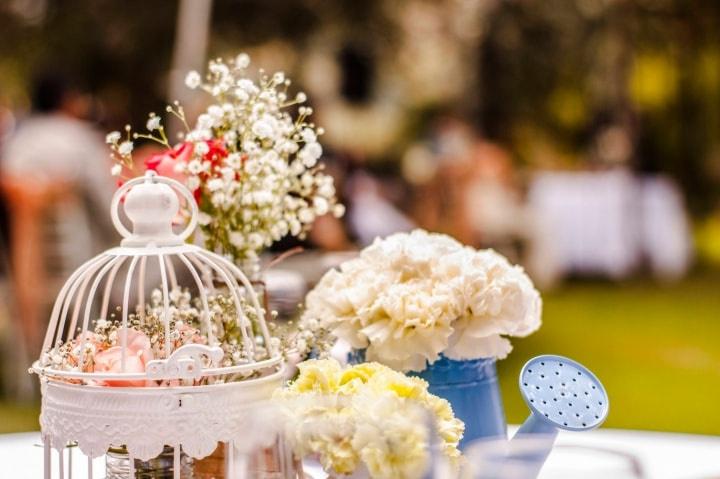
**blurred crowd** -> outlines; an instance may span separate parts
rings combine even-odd
[[[567,25],[586,25],[595,18],[613,19],[622,5],[591,8],[580,1],[558,19],[543,7],[501,2],[417,1],[371,2],[365,10],[344,1],[344,7],[321,9],[310,2],[295,2],[277,15],[278,25],[299,25],[300,33],[289,27],[268,38],[251,29],[237,33],[238,14],[228,2],[216,1],[212,22],[198,13],[177,26],[203,47],[217,34],[212,53],[234,53],[247,42],[259,67],[295,71],[327,133],[323,138],[324,158],[348,212],[342,220],[321,217],[303,248],[324,251],[349,251],[371,243],[374,238],[418,227],[450,234],[470,246],[494,248],[526,267],[537,284],[548,288],[571,276],[588,276],[619,279],[647,271],[664,280],[680,279],[689,269],[693,256],[692,224],[687,203],[688,184],[706,177],[682,166],[657,167],[664,155],[645,147],[663,143],[662,134],[643,140],[661,122],[652,111],[669,94],[660,71],[667,64],[650,62],[638,52],[637,64],[648,68],[630,72],[629,87],[622,82],[633,51],[619,20],[592,31],[592,39],[569,46],[562,42]],[[4,347],[16,360],[1,362],[14,372],[36,354],[51,303],[63,280],[83,261],[118,242],[107,212],[115,186],[102,130],[118,130],[150,102],[156,106],[174,98],[176,70],[167,66],[169,56],[182,57],[182,31],[154,44],[163,57],[116,58],[127,72],[115,71],[106,58],[82,58],[84,39],[75,52],[87,70],[72,69],[77,60],[56,71],[39,60],[25,78],[26,103],[0,94],[0,335],[14,347]],[[75,29],[72,16],[47,4],[44,18],[25,17],[29,10],[0,9],[16,23],[16,36],[44,21],[66,30],[69,42]],[[108,35],[94,33],[104,55],[118,54],[124,44],[130,57],[138,43],[108,26]],[[123,19],[138,29],[158,35],[174,28],[174,11],[167,17]],[[532,40],[534,28],[551,33],[546,38],[560,38],[557,50]],[[151,73],[148,64],[160,71],[158,85],[134,73],[135,67]],[[705,229],[710,252],[719,234],[716,218]],[[562,53],[575,47],[580,59],[564,70]],[[263,5],[250,2],[246,14],[264,18]],[[95,5],[76,15],[94,26]],[[541,65],[533,63],[541,46],[552,59]],[[202,48],[191,66],[197,69],[206,59]],[[177,2],[187,8],[213,2]],[[148,145],[137,152],[139,158],[154,151]],[[93,87],[84,86],[93,74],[99,75]],[[288,241],[277,245],[279,251],[296,245]],[[552,76],[544,70],[557,63]],[[522,69],[537,68],[536,77]],[[561,140],[548,140],[551,131]],[[232,37],[247,33],[253,39]]]
[[[359,149],[331,147],[325,159],[348,211],[343,221],[327,216],[320,219],[303,248],[342,252],[367,245],[376,238],[418,227],[450,234],[469,246],[494,248],[527,267],[537,283],[549,287],[566,274],[585,273],[621,278],[636,270],[644,257],[661,277],[679,277],[687,270],[689,257],[689,233],[682,199],[673,183],[665,178],[637,180],[624,168],[563,172],[520,171],[508,149],[483,137],[470,121],[457,114],[442,112],[433,117],[420,137],[402,154],[397,168],[386,171],[376,168]],[[116,242],[107,211],[114,188],[107,148],[90,114],[91,96],[74,86],[70,78],[56,73],[41,73],[33,85],[33,111],[5,123],[0,160],[4,218],[3,262],[10,293],[1,304],[10,309],[23,338],[21,355],[37,352],[49,307],[64,278],[85,259]],[[286,241],[275,248],[279,251],[294,245]],[[652,201],[647,211],[632,211]],[[650,197],[642,196],[651,187]]]
[[[22,364],[39,350],[51,302],[67,274],[101,248],[109,244],[110,236],[107,206],[112,195],[114,183],[108,174],[109,163],[105,146],[99,133],[88,119],[90,103],[89,96],[73,85],[70,79],[54,72],[39,73],[32,88],[32,111],[24,117],[14,116],[12,112],[5,112],[0,148],[0,186],[2,193],[2,258],[3,284],[2,317],[18,319],[3,327],[15,333],[2,335],[11,340],[17,362],[7,361],[5,365]]]

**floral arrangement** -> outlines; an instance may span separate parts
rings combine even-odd
[[[326,471],[336,474],[351,474],[364,467],[373,479],[401,479],[422,477],[429,464],[429,447],[433,442],[430,434],[437,433],[437,440],[445,457],[455,462],[460,456],[458,445],[464,430],[463,422],[455,418],[448,402],[428,392],[426,382],[419,378],[409,377],[377,363],[366,363],[344,368],[334,359],[308,360],[299,365],[299,375],[288,387],[276,392],[274,399],[287,416],[286,435],[299,456],[317,455]]]
[[[207,248],[227,254],[237,260],[256,257],[259,252],[287,235],[303,238],[311,227],[316,217],[330,213],[338,217],[343,215],[344,207],[337,202],[333,178],[323,172],[324,165],[318,162],[323,150],[317,138],[324,132],[308,120],[314,110],[304,105],[307,96],[301,92],[289,97],[288,88],[291,83],[281,71],[269,76],[260,69],[258,82],[246,75],[250,60],[246,54],[240,54],[234,59],[225,61],[218,59],[210,61],[207,75],[203,79],[198,72],[192,71],[186,77],[186,86],[207,92],[214,99],[205,112],[199,115],[193,127],[189,126],[184,110],[177,102],[166,108],[167,113],[176,117],[185,128],[180,143],[172,145],[160,118],[154,112],[148,117],[146,133],[132,133],[129,125],[124,136],[120,131],[110,132],[106,139],[111,148],[115,163],[111,173],[122,177],[126,170],[133,167],[133,140],[144,139],[159,143],[165,150],[145,160],[145,167],[179,180],[194,192],[201,212],[200,222]],[[295,108],[297,112],[296,118],[291,114]]]
[[[160,290],[156,289],[151,294],[150,303],[145,306],[144,310],[129,314],[126,329],[117,317],[119,310],[109,315],[109,319],[96,319],[93,330],[79,335],[74,339],[58,346],[43,354],[40,361],[41,366],[50,366],[57,370],[105,373],[123,373],[121,362],[122,353],[121,338],[126,333],[126,360],[124,373],[144,373],[147,363],[153,359],[165,357],[165,330],[163,318],[163,299]],[[213,334],[224,353],[220,366],[227,367],[248,362],[249,352],[238,327],[236,306],[233,298],[224,294],[216,294],[207,297]],[[174,288],[169,292],[170,308],[170,339],[173,350],[187,344],[207,344],[207,335],[202,334],[202,306],[199,298],[193,298],[187,289]],[[105,381],[93,381],[94,385],[111,386],[147,386],[178,385],[162,381],[109,380]],[[256,311],[241,297],[241,305],[245,317],[254,322]],[[254,346],[257,358],[269,357],[267,350],[259,339]],[[215,377],[212,382],[223,382],[233,378]],[[275,346],[281,346],[279,337],[271,339],[278,342]],[[201,378],[207,382],[209,378]]]
[[[402,233],[378,240],[361,252],[358,258],[343,263],[338,270],[330,270],[307,296],[301,323],[308,329],[326,329],[355,348],[365,350],[367,360],[381,362],[401,371],[420,371],[443,355],[458,360],[486,357],[503,358],[511,351],[511,343],[505,336],[525,336],[537,330],[541,323],[541,297],[521,267],[511,265],[506,258],[491,250],[477,250],[464,246],[448,236],[416,230],[411,233]]]

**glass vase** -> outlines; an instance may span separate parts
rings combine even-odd
[[[220,444],[212,454],[204,458],[194,461],[192,479],[229,479],[242,478],[265,479],[304,479],[302,464],[278,438],[274,446],[261,448],[250,453],[244,453],[236,449],[231,453],[226,444]],[[232,460],[228,460],[228,454],[233,454]]]
[[[139,459],[134,459],[134,468],[135,472],[134,479],[174,479],[174,448],[166,445],[162,453],[156,457],[147,461],[143,461]],[[122,447],[114,447],[109,449],[106,455],[106,479],[126,479],[130,478],[130,458],[126,448]],[[180,458],[180,479],[194,479],[193,470],[193,459],[181,451]]]
[[[199,460],[182,453],[180,459],[180,479],[231,479],[243,477],[250,477],[254,479],[300,479],[304,477],[302,463],[278,440],[274,446],[257,450],[249,454],[243,454],[236,450],[231,461],[227,458],[228,450],[226,444],[220,444],[212,454]],[[160,455],[148,461],[134,459],[134,468],[135,474],[131,479],[174,479],[174,448],[166,446]],[[106,479],[130,479],[130,459],[126,447],[114,447],[109,449],[106,455]]]

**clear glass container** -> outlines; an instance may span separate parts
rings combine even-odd
[[[174,479],[174,448],[166,446],[161,454],[154,458],[147,461],[134,459],[135,479]],[[106,455],[106,479],[128,479],[130,476],[130,459],[127,450],[123,447],[109,449]],[[195,479],[193,472],[193,459],[185,454],[181,452],[180,457],[180,479]]]

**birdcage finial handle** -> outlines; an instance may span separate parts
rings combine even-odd
[[[178,181],[167,177],[157,175],[156,171],[148,170],[144,176],[135,178],[125,183],[115,192],[111,204],[111,218],[116,229],[124,239],[122,242],[123,246],[145,246],[151,243],[165,246],[181,244],[191,235],[197,226],[199,210],[194,197],[187,187]],[[179,202],[175,192],[179,193],[186,201],[191,211],[190,221],[186,227],[181,233],[177,234],[172,231],[172,221],[179,209]],[[121,221],[119,215],[120,203],[125,198],[124,209],[133,224],[133,231],[129,230]]]

